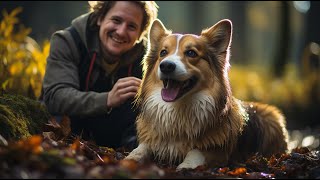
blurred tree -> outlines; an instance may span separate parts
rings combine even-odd
[[[289,14],[290,16],[289,5],[290,2],[286,1],[281,1],[280,11],[279,32],[279,36],[278,41],[274,42],[277,43],[276,48],[276,52],[274,62],[274,72],[277,77],[279,77],[283,75],[284,70],[285,66],[288,62],[288,54],[290,46],[290,19]]]

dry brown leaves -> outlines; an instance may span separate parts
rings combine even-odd
[[[124,149],[114,149],[106,147],[101,147],[77,137],[70,135],[70,126],[68,118],[64,117],[61,124],[58,123],[53,119],[48,123],[45,131],[41,135],[37,135],[22,140],[0,145],[0,178],[89,178],[151,178],[176,179],[181,178],[185,179],[200,178],[228,178],[259,179],[296,178],[320,178],[320,154],[318,150],[311,151],[307,148],[296,148],[291,153],[281,154],[276,154],[268,159],[258,155],[253,156],[242,164],[231,164],[226,167],[213,167],[201,166],[193,170],[185,169],[179,172],[175,172],[175,167],[151,162],[139,163],[132,161],[122,159],[129,153]]]

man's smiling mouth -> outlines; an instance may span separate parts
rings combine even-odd
[[[127,42],[123,40],[122,40],[111,35],[109,37],[115,42],[121,44]]]

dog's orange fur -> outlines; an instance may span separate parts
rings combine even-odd
[[[160,20],[155,20],[150,30],[148,51],[143,61],[144,69],[142,84],[136,97],[136,102],[141,108],[141,112],[136,122],[139,142],[139,146],[125,158],[140,161],[149,157],[170,163],[178,163],[177,171],[183,168],[195,168],[201,165],[226,163],[230,160],[244,160],[257,151],[266,156],[287,150],[288,134],[285,119],[277,108],[266,104],[244,102],[233,97],[228,77],[230,49],[232,34],[232,24],[230,20],[222,20],[211,27],[202,31],[200,36],[189,34],[173,34],[163,26]],[[172,95],[175,90],[171,90],[168,84],[168,91],[162,90],[164,86],[163,81],[167,79],[175,79],[167,82],[171,85],[175,82],[182,82],[192,78],[196,79],[191,90],[179,97]]]

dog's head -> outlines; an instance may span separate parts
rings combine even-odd
[[[230,94],[230,90],[228,78],[229,60],[230,48],[232,36],[232,24],[230,20],[225,19],[220,21],[211,27],[203,30],[200,35],[172,33],[170,30],[167,30],[160,20],[155,20],[152,25],[149,34],[148,50],[143,62],[144,70],[142,85],[137,96],[143,98],[160,89],[162,100],[166,102],[177,102],[191,96],[186,95],[199,92],[204,93],[208,93],[215,99],[216,103],[225,103]]]

